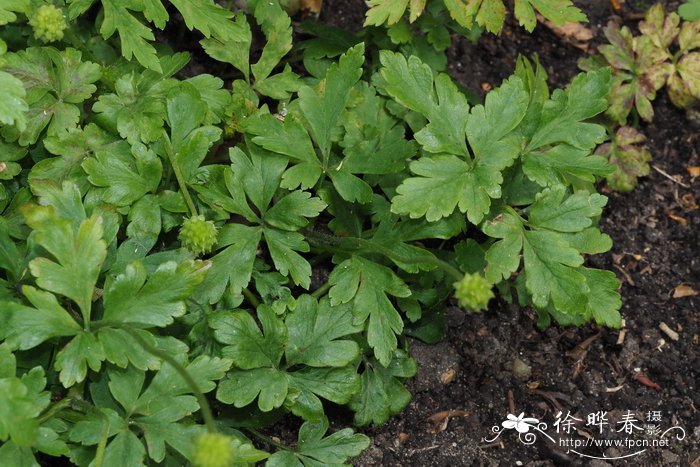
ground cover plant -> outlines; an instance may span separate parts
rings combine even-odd
[[[479,103],[470,100],[446,74],[435,71],[424,61],[345,33],[330,37],[321,25],[305,25],[313,37],[295,40],[291,19],[278,2],[252,2],[234,12],[207,0],[159,2],[74,1],[52,4],[22,0],[2,3],[0,74],[1,171],[0,267],[3,271],[0,293],[1,378],[0,463],[31,466],[62,455],[77,465],[221,465],[266,462],[270,465],[335,465],[361,453],[371,441],[351,428],[329,430],[328,407],[347,405],[356,425],[382,424],[409,404],[410,394],[402,383],[416,372],[405,336],[436,342],[443,335],[446,303],[456,302],[467,312],[485,310],[493,296],[537,309],[539,323],[620,325],[618,281],[614,273],[585,263],[585,256],[609,251],[612,241],[596,227],[607,197],[597,193],[595,182],[615,168],[593,151],[608,138],[605,127],[593,119],[606,112],[613,74],[605,67],[579,74],[564,88],[549,91],[545,68],[521,56],[513,73]],[[301,420],[296,443],[284,446],[260,431],[290,413]],[[215,64],[227,77],[192,72],[192,63]],[[181,51],[182,37],[197,37],[202,48],[191,54]]]
[[[607,155],[617,170],[606,178],[613,189],[621,191],[631,191],[637,184],[638,177],[649,175],[651,154],[643,145],[646,137],[634,128],[639,125],[626,126],[629,119],[651,121],[654,116],[653,101],[660,90],[665,88],[671,103],[693,115],[697,114],[695,108],[700,98],[700,20],[690,21],[692,13],[691,4],[683,5],[679,10],[685,21],[674,11],[666,14],[661,4],[656,4],[647,11],[643,20],[639,24],[640,35],[636,37],[626,25],[621,27],[612,20],[603,31],[609,43],[599,47],[600,55],[580,60],[582,69],[595,69],[601,66],[611,66],[613,70],[613,84],[609,95],[610,106],[606,113],[616,128],[612,143],[600,148],[598,152]]]

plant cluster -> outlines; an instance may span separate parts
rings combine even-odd
[[[0,465],[36,465],[48,457],[66,456],[74,465],[197,465],[204,467],[265,462],[270,466],[339,465],[369,446],[369,438],[348,428],[329,432],[328,404],[347,405],[357,425],[380,424],[403,409],[411,397],[401,382],[417,370],[407,351],[407,334],[433,343],[442,336],[445,304],[452,300],[473,311],[485,310],[496,288],[501,297],[537,309],[542,327],[550,323],[619,325],[620,298],[615,273],[585,266],[585,255],[609,251],[612,241],[595,226],[607,200],[595,191],[595,181],[614,169],[594,148],[606,140],[606,128],[590,120],[606,111],[611,78],[607,67],[578,75],[567,88],[550,92],[543,68],[521,57],[515,72],[481,104],[471,104],[454,82],[416,57],[386,50],[372,54],[358,37],[345,34],[330,40],[323,26],[308,26],[317,35],[293,49],[291,20],[276,0],[249,0],[247,10],[230,11],[209,0],[134,1],[122,0],[43,2],[16,0],[1,3],[0,108],[0,412]],[[193,58],[156,42],[151,28],[175,27],[174,10],[182,16],[180,35],[196,29],[209,64],[220,62],[234,79],[182,71]],[[259,431],[290,414],[302,420],[296,445],[283,445]],[[258,49],[252,35],[255,29],[266,38]],[[501,2],[465,2],[482,9]],[[540,9],[553,2],[526,2]]]
[[[682,21],[678,14],[673,12],[666,15],[661,4],[656,4],[646,12],[644,20],[639,23],[640,36],[635,36],[627,26],[620,28],[617,23],[611,21],[603,31],[609,43],[599,47],[600,55],[579,62],[584,70],[596,69],[602,66],[611,66],[613,71],[613,85],[609,96],[610,106],[606,113],[620,128],[617,132],[614,143],[600,150],[611,155],[611,161],[617,168],[616,172],[607,179],[613,190],[630,191],[637,185],[637,177],[648,174],[650,154],[647,150],[630,149],[632,144],[642,143],[645,137],[626,125],[631,114],[648,122],[653,119],[654,113],[652,102],[660,90],[665,87],[670,101],[679,108],[693,110],[700,100],[700,21]]]

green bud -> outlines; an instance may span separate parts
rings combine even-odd
[[[455,291],[454,295],[461,307],[475,311],[479,311],[486,310],[490,299],[494,297],[492,290],[492,284],[487,281],[481,274],[465,274],[463,278],[453,284]]]
[[[45,4],[38,8],[33,16],[30,18],[29,23],[33,29],[35,38],[45,43],[57,41],[62,39],[64,35],[64,30],[68,27],[61,9],[51,4]]]
[[[184,246],[198,256],[210,252],[217,240],[217,229],[213,222],[205,220],[204,216],[198,215],[185,220],[180,230],[179,239]]]
[[[195,467],[229,467],[233,462],[234,455],[231,442],[232,438],[224,434],[218,433],[206,433],[196,438],[194,442],[194,449],[192,457],[192,462]]]

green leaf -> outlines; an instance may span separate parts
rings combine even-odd
[[[232,370],[226,379],[221,382],[216,395],[217,399],[226,404],[231,404],[238,408],[246,406],[258,398],[258,407],[265,413],[283,405],[288,392],[288,381],[283,372],[274,368],[265,367],[242,371]]]
[[[7,273],[7,279],[14,281],[19,282],[24,268],[25,259],[23,254],[21,254],[17,244],[10,238],[8,222],[3,218],[0,221],[0,268],[4,269]]]
[[[399,103],[425,116],[431,122],[415,135],[416,139],[427,151],[435,153],[448,153],[463,156],[467,154],[466,141],[465,137],[469,108],[466,98],[457,88],[447,75],[441,74],[433,81],[433,72],[429,66],[421,62],[419,58],[412,56],[407,60],[402,54],[382,50],[380,57],[382,65],[381,74],[386,83],[386,91]]]
[[[576,76],[566,91],[557,90],[553,93],[550,105],[545,107],[539,129],[532,137],[525,150],[526,153],[532,150],[556,143],[564,143],[579,149],[589,150],[605,140],[606,135],[604,127],[596,124],[583,122],[606,110],[608,106],[607,96],[609,91],[611,72],[609,68],[600,69]]]
[[[29,8],[30,2],[29,0],[3,0],[0,4],[0,26],[3,25],[14,22],[17,18],[16,13],[26,13],[27,9]]]
[[[285,351],[286,360],[289,365],[302,364],[314,367],[341,367],[347,365],[359,356],[359,348],[357,342],[338,338],[363,331],[363,327],[353,323],[352,307],[348,305],[341,305],[331,306],[327,298],[318,303],[310,295],[302,295],[297,301],[295,309],[287,315],[285,322],[288,328],[288,341]]]
[[[467,162],[455,156],[444,156],[424,157],[410,164],[411,172],[419,177],[406,178],[396,190],[397,194],[392,200],[392,211],[401,214],[408,214],[413,219],[425,217],[428,222],[437,221],[452,214],[457,207],[465,213],[470,207],[487,205],[491,203],[478,188],[475,177]],[[473,214],[475,220],[479,217]]]
[[[123,152],[124,142],[106,133],[94,124],[89,124],[83,128],[77,128],[56,136],[43,138],[43,143],[47,150],[58,157],[49,157],[40,161],[32,167],[29,173],[29,179],[33,186],[35,180],[51,180],[60,185],[65,181],[69,181],[85,191],[90,185],[81,166],[82,162],[89,156],[98,152]]]
[[[593,317],[596,322],[600,325],[616,328],[621,327],[621,321],[620,310],[622,303],[620,295],[618,291],[620,284],[614,272],[588,268],[583,268],[579,271],[583,274],[590,289],[587,306],[587,314]]]
[[[280,183],[281,177],[287,163],[284,158],[272,155],[263,158],[264,152],[251,150],[250,157],[237,147],[231,149],[229,153],[231,160],[231,171],[226,173],[227,179],[227,187],[233,196],[234,200],[238,201],[242,195],[247,196],[260,213],[265,213]],[[247,206],[235,212],[245,216],[251,212]],[[257,219],[254,214],[251,220]]]
[[[298,230],[308,225],[308,218],[317,217],[327,205],[317,197],[313,197],[307,192],[299,191],[295,191],[286,195],[278,201],[265,213],[264,218],[265,222],[270,225],[281,230],[294,231]]]
[[[487,262],[487,267],[485,272],[485,276],[488,281],[492,283],[497,283],[504,279],[508,279],[518,268],[521,262],[520,253],[522,251],[524,238],[521,231],[523,227],[521,220],[510,213],[505,212],[498,215],[493,219],[484,223],[482,229],[486,235],[496,238],[501,239],[492,244],[486,253],[485,258]]]
[[[297,121],[293,114],[289,115],[282,121],[267,113],[261,113],[249,119],[245,128],[246,132],[257,136],[251,140],[256,144],[270,151],[288,156],[297,161],[319,166],[319,177],[320,175],[320,162],[317,157],[310,137],[302,124]]]
[[[280,61],[292,48],[292,34],[291,19],[280,5],[278,0],[269,1],[259,0],[256,3],[253,13],[265,36],[266,40],[262,53],[257,63],[251,66],[251,70],[256,80],[260,82],[266,79],[271,73],[274,68]]]
[[[585,22],[588,20],[585,14],[580,10],[569,0],[515,0],[515,15],[519,22],[528,32],[532,32],[536,24],[536,17],[535,10],[540,13],[543,17],[557,25],[561,26],[568,22]]]
[[[347,303],[352,301],[353,307],[354,323],[358,325],[367,322],[367,341],[372,348],[378,360],[385,366],[390,363],[393,353],[397,346],[396,334],[400,334],[403,329],[403,323],[401,317],[387,296],[406,297],[411,296],[411,291],[405,283],[388,268],[358,256],[354,256],[337,265],[329,277],[331,288],[329,294],[332,305]]]
[[[415,137],[427,151],[448,152],[455,154],[424,157],[410,164],[411,171],[420,177],[409,177],[396,189],[397,195],[392,200],[392,211],[398,214],[408,214],[412,218],[426,217],[429,222],[436,221],[453,213],[456,208],[465,213],[472,223],[479,223],[489,210],[492,198],[501,198],[502,171],[518,157],[521,145],[519,136],[511,133],[524,118],[528,105],[528,96],[520,79],[516,77],[507,80],[500,88],[489,93],[484,106],[475,106],[467,115],[466,104],[446,113],[427,96],[419,99],[417,89],[408,92],[400,87],[400,81],[410,75],[407,67],[424,68],[417,59],[411,59],[407,62],[402,57],[386,53],[383,57],[384,63],[383,75],[390,84],[387,91],[394,90],[394,96],[428,117],[431,123]],[[446,119],[453,121],[464,121],[455,131],[444,133],[445,125],[440,124],[427,140],[422,140],[419,134],[435,123]],[[473,151],[473,161],[465,160],[467,156],[466,143],[467,138]],[[430,83],[429,69],[418,75]],[[434,120],[433,114],[440,115],[440,120]]]
[[[84,322],[90,322],[92,298],[96,282],[106,255],[106,245],[103,239],[102,217],[93,216],[81,222],[76,231],[72,222],[56,215],[55,208],[43,206],[29,206],[23,211],[28,225],[34,229],[34,238],[37,244],[43,247],[55,260],[40,256],[29,263],[30,272],[36,277],[38,286],[49,291],[63,295],[73,300],[79,306]]]
[[[44,390],[46,380],[43,370],[39,367],[32,369],[21,378],[15,377],[16,368],[14,355],[10,353],[6,346],[1,346],[0,350],[3,366],[7,374],[0,378],[0,440],[19,446],[29,447],[37,443],[39,434],[39,426],[37,418],[49,404],[50,394]]]
[[[29,106],[26,116],[27,120],[26,128],[14,127],[3,128],[3,135],[10,141],[18,140],[20,145],[25,146],[35,143],[44,129],[48,127],[47,134],[52,137],[75,127],[79,123],[81,116],[82,102],[88,99],[96,90],[94,83],[102,76],[100,66],[94,63],[82,61],[80,52],[70,48],[60,51],[50,47],[31,47],[19,52],[8,54],[3,57],[4,61],[0,68],[21,81],[27,93],[26,101]],[[13,89],[14,82],[9,82],[8,92]],[[5,102],[13,102],[12,98]]]
[[[62,349],[56,356],[55,368],[60,372],[59,379],[63,386],[68,388],[84,380],[87,374],[87,367],[94,371],[99,371],[105,356],[102,345],[93,334],[86,332],[81,332]]]
[[[0,72],[0,123],[7,125],[16,125],[19,131],[23,131],[26,127],[26,119],[24,114],[29,109],[25,100],[26,93],[22,81],[8,73],[4,72]]]
[[[125,430],[116,435],[109,443],[105,449],[103,461],[108,465],[130,465],[136,467],[146,466],[143,462],[146,455],[146,451],[143,445],[135,434],[128,430]]]
[[[597,194],[591,194],[581,191],[575,193],[565,198],[566,194],[564,187],[558,187],[543,191],[531,206],[529,220],[532,225],[541,228],[561,232],[579,232],[592,224],[592,218],[599,216],[607,202],[607,197]]]
[[[159,72],[162,70],[155,48],[149,42],[155,39],[151,30],[137,19],[130,11],[136,9],[134,4],[128,0],[101,0],[104,10],[104,19],[99,31],[103,38],[107,39],[113,35],[115,31],[119,33],[122,55],[129,61],[133,56],[146,68]]]
[[[245,34],[239,23],[229,20],[234,14],[228,9],[222,7],[212,0],[169,0],[179,11],[182,15],[189,30],[197,29],[207,38],[212,36],[223,41],[229,40],[236,41],[243,41],[245,38]]]
[[[6,341],[11,347],[23,350],[32,348],[53,337],[75,335],[81,331],[81,327],[59,303],[53,294],[36,289],[30,286],[23,286],[22,292],[34,307],[29,307],[15,303],[4,303],[3,307],[9,316],[6,320],[3,334]]]
[[[308,467],[323,465],[345,465],[348,459],[358,455],[370,445],[370,440],[366,435],[354,433],[352,429],[348,428],[340,430],[328,436],[324,436],[328,430],[328,420],[324,418],[316,422],[305,422],[299,430],[297,447],[293,452],[281,451],[274,454],[269,458],[266,465],[271,467],[293,466],[302,464]]]
[[[414,376],[417,370],[416,364],[404,351],[398,350],[393,354],[390,364],[386,368],[373,362],[368,363],[361,377],[361,389],[349,404],[351,409],[355,412],[354,422],[360,426],[370,424],[379,425],[386,422],[390,417],[399,413],[407,406],[411,398],[410,392],[404,387],[398,378],[408,378]]]
[[[683,4],[678,7],[678,13],[684,20],[689,21],[695,21],[700,19],[700,0],[689,0]]]
[[[219,232],[219,247],[226,247],[210,259],[211,265],[196,294],[210,304],[218,303],[228,286],[232,296],[240,295],[242,289],[248,285],[252,273],[258,245],[261,239],[261,229],[232,223],[224,226]]]
[[[83,161],[82,166],[88,175],[88,179],[93,185],[106,188],[102,195],[103,201],[118,206],[123,206],[132,204],[150,192],[155,192],[160,182],[163,168],[159,158],[140,142],[130,148],[125,144],[109,152],[103,151],[97,152],[94,158],[89,158]]]
[[[159,90],[155,86],[145,90],[140,88],[136,74],[130,74],[121,77],[115,82],[115,94],[101,94],[91,109],[95,112],[100,113],[115,123],[120,136],[127,139],[129,143],[133,145],[140,141],[146,143],[154,142],[160,137],[166,115],[166,109],[163,100],[159,94]]]
[[[526,275],[526,284],[535,305],[545,308],[551,299],[556,309],[569,311],[573,313],[581,312],[585,306],[585,295],[589,290],[584,277],[575,269],[584,262],[578,251],[573,248],[562,238],[551,232],[543,231],[530,231],[525,233],[525,240],[523,244],[523,258]]]
[[[258,315],[264,331],[259,329],[254,319],[248,312],[238,311],[231,313],[220,313],[211,318],[210,325],[215,331],[215,337],[222,343],[226,345],[221,352],[224,356],[232,359],[235,366],[242,369],[251,369],[269,366],[276,367],[282,357],[287,340],[287,331],[283,322],[276,317],[273,310],[268,305],[261,305],[258,309]]]
[[[366,13],[366,18],[363,26],[380,26],[384,24],[391,25],[395,24],[402,18],[410,0],[369,0],[368,3],[369,8]]]
[[[236,14],[234,20],[239,31],[240,38],[236,41],[223,41],[212,37],[201,40],[200,43],[203,47],[208,55],[217,60],[231,64],[237,69],[243,73],[246,80],[249,80],[250,68],[249,61],[250,47],[252,36],[251,30],[245,15],[242,11]]]
[[[185,301],[202,280],[209,265],[191,261],[183,263],[167,262],[162,264],[147,278],[147,273],[142,264],[136,262],[126,267],[124,273],[118,275],[104,291],[104,320],[125,323],[140,327],[147,328],[156,326],[163,327],[172,323],[175,317],[181,316],[186,312]]]
[[[533,151],[523,156],[523,170],[527,177],[541,186],[549,186],[575,184],[579,181],[591,183],[596,182],[596,176],[610,175],[614,169],[603,157],[590,154],[590,150],[578,149],[565,144],[561,144],[542,151]]]
[[[161,362],[159,359],[144,349],[142,345],[134,337],[131,332],[128,332],[122,329],[105,327],[98,330],[97,336],[104,352],[104,359],[124,369],[129,364],[141,370],[151,369],[152,370],[160,368]],[[138,334],[144,341],[157,348],[158,344],[153,335],[146,331],[138,329],[133,329],[132,332]]]
[[[207,117],[208,107],[200,96],[198,91],[192,86],[183,86],[171,95],[166,101],[167,113],[167,120],[170,126],[170,133],[169,142],[172,146],[172,155],[173,163],[177,164],[185,181],[190,182],[193,178],[197,169],[206,156],[209,149],[221,136],[222,132],[219,128],[204,124]]]
[[[331,141],[331,133],[337,124],[342,112],[346,105],[351,90],[361,76],[365,50],[364,44],[360,43],[341,56],[339,62],[330,66],[325,77],[316,88],[304,86],[299,89],[299,106],[310,127],[310,132],[324,157],[328,157]]]

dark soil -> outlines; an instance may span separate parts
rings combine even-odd
[[[700,466],[700,296],[673,298],[674,289],[682,283],[700,291],[700,211],[695,203],[700,201],[700,180],[690,178],[687,167],[700,165],[700,131],[661,94],[654,103],[656,115],[653,123],[639,127],[648,137],[655,168],[631,194],[606,193],[610,199],[600,227],[614,239],[612,252],[589,259],[594,266],[615,270],[622,283],[624,330],[594,327],[537,329],[535,312],[502,303],[494,305],[488,313],[467,315],[451,309],[447,339],[435,347],[412,341],[412,354],[420,366],[419,375],[407,385],[415,396],[405,411],[383,426],[363,430],[374,439],[372,447],[353,463],[358,466],[577,465],[657,465]],[[455,37],[456,43],[449,51],[449,69],[454,78],[477,93],[511,75],[517,54],[537,55],[549,73],[551,85],[564,86],[578,71],[575,61],[586,53],[566,43],[541,24],[531,36],[511,21],[499,37],[484,35],[476,45]],[[557,437],[553,422],[558,411],[580,418],[578,432],[557,435],[574,439],[644,439],[645,433],[617,433],[623,416],[631,412],[640,427],[652,423],[664,430],[676,424],[685,430],[685,439],[678,440],[668,433],[669,447],[648,447],[644,453],[624,460],[602,460],[582,457],[540,435],[530,447],[520,442],[514,429],[505,431],[494,443],[483,441],[494,437],[490,427],[499,426],[509,413],[534,417],[548,424],[547,434]],[[611,18],[633,26],[649,2],[629,0],[617,14],[608,0],[577,2],[589,16],[595,44],[602,42],[602,28]],[[363,17],[364,3],[360,0],[326,0],[321,20],[356,31]],[[576,450],[593,457],[620,457],[643,449],[589,447]],[[596,427],[585,427],[587,414],[605,410],[610,425],[602,436]],[[429,417],[444,411],[462,411],[443,425],[428,422]],[[661,322],[679,334],[676,341],[660,329]],[[660,415],[660,421],[647,422],[648,415]],[[675,9],[679,2],[666,2],[667,9]]]

